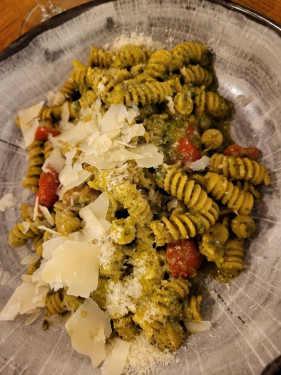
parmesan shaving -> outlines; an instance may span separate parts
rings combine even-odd
[[[62,155],[61,152],[58,147],[55,147],[52,151],[50,155],[45,161],[42,167],[42,170],[45,172],[49,172],[48,167],[50,167],[50,166],[58,172],[61,172],[65,164],[65,160]]]
[[[129,352],[130,344],[130,343],[117,338],[114,343],[113,349],[104,362],[102,368],[101,375],[121,375],[125,366],[127,357]]]
[[[9,193],[10,194],[4,194],[0,200],[0,211],[3,212],[7,209],[15,207],[17,203],[17,199],[13,194]]]
[[[39,207],[43,215],[48,222],[51,226],[54,226],[55,223],[53,218],[50,213],[47,207],[40,205],[39,206]]]
[[[35,202],[33,214],[33,221],[35,221],[38,215],[39,211],[38,212],[39,204],[39,197],[37,196],[35,200]]]
[[[195,321],[184,321],[184,323],[189,334],[193,334],[203,332],[211,329],[211,322],[209,321],[199,321],[201,322]]]
[[[166,99],[168,103],[167,102],[167,106],[168,108],[171,113],[171,114],[175,114],[175,111],[174,104],[173,100],[171,96],[166,96]]]
[[[109,316],[98,307],[97,303],[90,299],[86,299],[82,305],[77,310],[67,322],[65,326],[67,331],[71,338],[73,348],[81,354],[89,356],[92,362],[93,367],[96,368],[105,358],[105,344],[106,338],[111,334],[110,320]]]
[[[193,171],[197,171],[206,169],[209,166],[210,162],[210,158],[204,155],[205,156],[201,156],[203,157],[199,159],[194,162],[186,163],[188,167],[190,167]]]
[[[9,300],[3,309],[0,313],[0,320],[12,320],[19,314],[33,313],[36,308],[45,306],[45,298],[49,289],[48,285],[37,287],[36,283],[32,283],[32,276],[25,275],[24,281],[18,286]]]
[[[85,298],[89,297],[90,293],[96,289],[98,284],[99,260],[99,247],[100,246],[73,241],[66,241],[53,252],[51,259],[46,262],[41,272],[42,279],[51,286],[52,289],[57,290],[65,286],[68,286],[68,294],[76,296],[80,296]]]
[[[41,102],[32,106],[31,107],[24,110],[19,111],[19,118],[20,126],[24,139],[25,143],[25,147],[27,147],[33,142],[34,138],[35,131],[39,124],[39,119],[38,121],[39,114],[43,106],[44,102],[42,100]]]
[[[31,253],[33,254],[30,254],[26,256],[22,259],[20,263],[23,265],[31,264],[32,263],[39,259],[39,255],[35,253]]]

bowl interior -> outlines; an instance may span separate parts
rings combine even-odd
[[[216,301],[206,292],[202,315],[212,321],[212,330],[190,336],[178,352],[175,362],[158,371],[162,374],[190,374],[259,374],[266,365],[279,355],[281,350],[280,281],[280,263],[281,204],[280,197],[281,167],[281,134],[279,109],[281,96],[281,31],[223,3],[196,0],[150,1],[120,0],[94,3],[58,16],[34,33],[17,42],[18,53],[6,52],[5,58],[0,64],[1,97],[0,140],[0,197],[6,193],[13,193],[19,202],[28,199],[21,187],[21,182],[26,170],[26,151],[21,148],[21,135],[14,123],[18,110],[44,99],[49,90],[57,90],[70,73],[72,58],[86,62],[91,45],[103,46],[111,43],[119,36],[141,35],[161,42],[166,49],[182,41],[194,40],[208,44],[216,53],[215,65],[220,93],[235,103],[235,113],[232,124],[233,139],[243,146],[258,146],[262,151],[262,160],[270,171],[271,185],[265,189],[262,201],[257,203],[253,216],[256,221],[258,229],[256,236],[248,242],[245,263],[250,267],[228,286],[207,279],[207,288],[217,293]],[[41,329],[42,318],[29,326],[24,325],[25,318],[21,317],[11,322],[1,322],[0,337],[0,374],[45,374],[98,374],[100,370],[92,370],[89,359],[74,352],[63,325],[55,324],[46,332]],[[14,208],[0,213],[0,227],[1,245],[0,258],[1,310],[20,281],[20,275],[26,270],[19,262],[28,252],[28,248],[12,249],[7,245],[8,232],[17,221],[19,204]]]

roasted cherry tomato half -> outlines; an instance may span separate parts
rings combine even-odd
[[[61,133],[60,130],[57,129],[47,128],[43,126],[38,126],[35,133],[35,139],[38,140],[48,140],[48,136],[50,135],[55,136],[59,135]]]
[[[177,277],[188,278],[194,276],[199,268],[203,259],[202,254],[198,252],[195,243],[193,239],[185,239],[173,243],[167,244],[166,251],[166,256],[168,264],[169,269],[172,277]]]
[[[176,148],[178,153],[182,156],[182,160],[184,163],[189,162],[193,162],[201,158],[201,154],[197,148],[191,140],[187,138],[180,138],[177,144]]]
[[[259,149],[255,147],[244,148],[240,146],[237,144],[233,144],[226,149],[223,154],[227,156],[240,157],[246,157],[252,160],[256,160],[258,157],[259,153]]]
[[[48,172],[42,172],[39,181],[39,189],[37,194],[38,198],[38,202],[39,204],[48,208],[52,207],[57,200],[58,200],[57,191],[59,187],[60,183],[59,181],[58,174],[53,168],[49,167],[48,168]]]

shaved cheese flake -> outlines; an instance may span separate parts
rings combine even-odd
[[[53,102],[52,105],[57,106],[58,106],[62,105],[65,101],[65,97],[61,92],[57,92],[54,96],[53,98]]]
[[[127,115],[126,118],[129,124],[131,124],[138,115],[139,117],[140,113],[138,107],[134,104],[132,104],[131,109],[130,107],[127,111]]]
[[[45,298],[49,290],[49,286],[45,285],[40,287],[36,289],[36,283],[32,283],[32,276],[28,275],[25,275],[24,281],[18,286],[9,300],[3,309],[0,313],[0,320],[13,320],[17,314],[21,314],[32,313],[36,308],[45,306]]]
[[[39,212],[38,213],[39,203],[39,197],[37,196],[35,200],[34,210],[33,215],[33,221],[35,221],[37,217]]]
[[[189,167],[194,171],[196,171],[203,170],[209,166],[210,162],[210,158],[205,155],[200,159],[199,159],[194,162],[186,163],[188,167]]]
[[[91,134],[91,130],[87,124],[87,123],[83,121],[79,121],[76,126],[75,126],[71,129],[67,131],[63,131],[60,135],[56,136],[57,140],[58,141],[62,141],[70,143],[77,143],[85,139]]]
[[[40,315],[41,314],[41,310],[40,309],[36,309],[34,312],[27,316],[26,321],[25,319],[25,324],[26,326],[31,325],[34,321],[38,320],[37,319]]]
[[[4,194],[2,198],[0,200],[0,211],[3,212],[7,209],[14,207],[15,207],[17,203],[17,199],[13,194],[9,193],[10,194]]]
[[[95,368],[104,360],[106,355],[105,350],[105,345],[106,337],[108,337],[111,332],[109,316],[98,307],[97,303],[90,299],[86,299],[84,302],[71,317],[67,322],[65,326],[67,331],[71,338],[73,348],[79,353],[90,357],[92,364]]]
[[[42,279],[52,287],[55,291],[67,285],[68,289],[68,294],[76,296],[80,296],[85,298],[89,297],[90,293],[97,288],[99,267],[99,257],[100,249],[98,245],[88,244],[75,241],[66,241],[54,251],[50,260],[45,263],[41,273]]]
[[[42,255],[44,259],[49,260],[51,259],[54,251],[61,245],[66,241],[70,239],[69,238],[65,236],[60,235],[59,237],[54,237],[50,239],[47,241],[43,242],[43,250]]]
[[[166,100],[168,101],[167,106],[169,110],[172,113],[170,114],[175,114],[175,111],[174,104],[173,100],[171,96],[166,96]]]
[[[110,161],[119,162],[124,162],[128,160],[134,160],[141,159],[143,156],[141,154],[127,150],[123,147],[113,152],[110,155],[108,160]]]
[[[37,253],[33,253],[28,255],[27,255],[19,262],[23,265],[31,264],[32,263],[39,259],[39,255]]]
[[[63,168],[65,164],[65,160],[61,153],[60,149],[58,147],[54,147],[50,155],[45,161],[42,167],[42,169],[44,172],[48,172],[48,166],[50,166],[54,169],[59,173]]]
[[[91,173],[89,171],[82,169],[82,165],[79,163],[75,163],[73,166],[69,165],[65,165],[65,166],[59,174],[59,178],[62,185],[62,187],[58,192],[59,197],[61,200],[61,198],[65,192],[81,184],[86,181],[88,177],[90,177]]]
[[[130,343],[123,340],[117,338],[114,343],[114,344],[113,348],[111,352],[104,362],[103,366],[102,367],[101,375],[121,375],[125,366],[127,357],[129,352],[130,344]]]
[[[209,321],[199,321],[201,322],[195,321],[184,321],[184,323],[189,334],[193,334],[203,332],[211,329],[211,322]]]
[[[26,231],[28,231],[30,227],[30,223],[25,221],[24,222],[23,220],[22,225],[23,230],[22,231],[24,234],[28,232]]]
[[[51,226],[54,226],[55,223],[53,218],[50,213],[47,207],[40,205],[39,206],[39,207],[46,220],[48,221]]]
[[[47,95],[47,106],[50,107],[52,106],[54,100],[55,94],[55,92],[53,91],[49,91]]]
[[[107,213],[109,205],[109,200],[108,196],[106,192],[100,194],[98,198],[93,202],[86,207],[89,207],[95,215],[99,220],[105,220],[106,218]]]
[[[94,240],[98,240],[105,236],[106,233],[110,226],[110,225],[105,219],[106,213],[101,211],[101,207],[99,207],[100,204],[104,204],[107,206],[106,211],[107,212],[109,202],[102,203],[101,200],[95,205],[94,204],[95,202],[92,203],[80,210],[79,215],[85,222],[85,226],[81,232],[80,242],[90,243]],[[95,208],[98,215],[100,215],[100,218],[97,217],[95,213]]]
[[[39,123],[38,117],[44,103],[42,100],[40,103],[36,104],[31,107],[24,110],[19,111],[19,118],[20,126],[24,139],[25,143],[25,147],[27,147],[31,144],[34,139],[34,135],[37,127],[38,127]]]
[[[122,133],[121,140],[122,141],[126,143],[129,143],[132,139],[136,137],[143,136],[145,133],[145,129],[143,125],[144,124],[135,124],[131,126],[130,126],[127,124],[125,124],[122,129]]]
[[[101,119],[100,124],[101,132],[103,133],[107,133],[107,135],[111,138],[115,137],[116,136],[120,133],[122,126],[123,128],[124,121],[127,115],[127,111],[125,106],[122,104],[114,105],[112,104]]]
[[[156,167],[159,165],[163,163],[163,154],[159,152],[157,146],[156,146],[152,144],[140,144],[142,145],[138,145],[136,149],[134,150],[135,152],[140,154],[142,158],[136,159],[135,159],[138,166],[142,168],[147,168]]]
[[[40,229],[50,233],[57,236],[61,236],[61,234],[49,228],[44,225],[40,225],[39,227],[38,225],[38,229]]]
[[[68,103],[67,101],[62,105],[62,109],[61,116],[62,122],[67,123],[69,120],[69,110]]]

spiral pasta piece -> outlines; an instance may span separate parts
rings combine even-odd
[[[240,189],[251,193],[254,197],[254,198],[259,199],[261,198],[261,194],[252,183],[250,183],[247,181],[237,180],[236,182],[236,186]]]
[[[108,69],[94,68],[93,69],[89,68],[87,72],[87,81],[89,85],[93,90],[97,94],[104,100],[109,92],[113,90],[116,85],[121,82],[130,78],[132,74],[125,69],[120,69],[112,68]]]
[[[163,82],[153,81],[145,83],[134,85],[125,86],[119,83],[107,97],[107,104],[118,104],[122,103],[128,106],[133,102],[137,106],[141,105],[144,106],[150,104],[154,104],[163,102],[166,100],[166,96],[170,96],[172,93],[172,89],[169,82]]]
[[[161,285],[144,305],[140,306],[137,312],[133,317],[134,322],[142,328],[146,336],[153,341],[155,341],[161,349],[169,348],[171,350],[176,350],[181,345],[183,338],[183,330],[179,322],[179,318],[182,319],[183,315],[183,301],[189,293],[189,283],[183,279],[173,279],[171,280],[162,280]]]
[[[230,108],[226,100],[222,97],[216,93],[211,91],[206,91],[203,89],[195,88],[195,93],[196,95],[194,101],[196,109],[196,114],[201,115],[206,111],[210,115],[214,117],[219,119],[223,119],[227,114]]]
[[[132,341],[139,333],[140,329],[134,322],[132,318],[132,314],[129,315],[121,318],[115,319],[113,319],[113,326],[115,331],[117,331],[120,337],[127,341]]]
[[[60,202],[56,202],[58,203],[55,203],[54,208],[56,213],[55,220],[55,224],[58,232],[63,235],[67,235],[73,232],[78,231],[81,227],[81,222],[79,218],[77,217],[77,213],[70,209]]]
[[[185,84],[192,84],[196,86],[200,86],[203,85],[206,87],[210,86],[213,80],[213,75],[209,70],[202,68],[199,64],[197,65],[188,65],[187,67],[183,67],[180,71],[181,74],[184,79]]]
[[[29,153],[28,157],[29,161],[28,165],[28,169],[22,184],[23,187],[31,190],[35,193],[38,189],[39,184],[39,180],[42,170],[42,166],[44,163],[44,141],[34,140],[29,147]]]
[[[217,223],[209,229],[208,233],[203,234],[201,244],[200,242],[199,248],[200,252],[207,257],[208,262],[215,262],[219,266],[223,263],[224,250],[224,246],[229,236],[229,231],[223,224]]]
[[[216,173],[208,172],[205,177],[206,181],[206,188],[207,192],[211,194],[216,200],[220,200],[222,204],[228,206],[226,207],[230,209],[243,215],[249,215],[252,209],[254,202],[254,198],[252,194],[243,190],[241,190],[231,182],[225,177]]]
[[[38,228],[37,223],[32,222],[31,220],[26,220],[28,221],[17,223],[10,232],[8,242],[10,246],[15,247],[20,247],[25,245],[29,239],[32,239],[41,234],[43,232],[39,229]]]
[[[109,68],[111,65],[113,61],[115,54],[114,52],[109,52],[95,46],[91,47],[91,51],[88,62],[89,66],[96,67]]]
[[[44,144],[44,158],[45,160],[50,157],[51,154],[53,150],[53,146],[51,142],[48,139]]]
[[[53,291],[49,292],[45,298],[45,306],[47,310],[47,313],[50,317],[50,315],[54,315],[61,314],[67,311],[67,307],[65,303],[64,302],[64,289],[59,289],[58,291],[54,292]]]
[[[82,90],[83,92],[86,86],[86,88],[88,87],[87,74],[88,67],[84,65],[80,62],[76,60],[73,60],[73,70],[70,75],[70,77],[79,89],[80,93]]]
[[[74,95],[77,90],[77,84],[70,78],[68,78],[64,83],[62,87],[61,87],[59,91],[68,99],[71,99]]]
[[[112,67],[117,68],[127,68],[132,67],[139,64],[143,64],[145,63],[152,52],[148,50],[143,47],[129,44],[119,49],[116,53],[114,60],[112,64]]]
[[[173,196],[178,198],[178,200],[183,201],[188,208],[192,211],[207,211],[211,208],[212,204],[212,199],[208,197],[207,193],[202,189],[200,185],[196,184],[195,181],[188,178],[187,174],[180,170],[176,167],[168,167],[164,168],[165,178],[162,178],[162,173],[156,173],[156,180],[159,186],[165,190],[165,191]]]
[[[202,318],[200,312],[201,308],[200,310],[202,300],[202,296],[200,295],[197,296],[193,295],[186,299],[184,301],[184,309],[185,319],[187,319],[187,321],[194,321],[198,322],[202,321]]]
[[[202,234],[209,229],[211,225],[215,224],[218,218],[219,214],[219,209],[216,203],[214,201],[209,211],[195,213],[175,214],[172,215],[168,218],[163,216],[160,220],[156,220],[150,223],[150,226],[156,238],[156,246],[162,246],[168,243],[176,241],[180,239],[193,238],[198,234]]]
[[[172,56],[170,52],[166,50],[158,50],[151,55],[147,63],[146,68],[145,70],[147,74],[155,78],[165,78],[169,69],[170,69],[172,61]]]
[[[31,275],[39,268],[41,263],[41,259],[40,258],[38,259],[32,263],[30,265],[27,271],[27,275]]]
[[[267,168],[262,164],[250,159],[246,158],[242,158],[230,156],[226,156],[222,154],[216,154],[218,153],[212,155],[210,162],[210,171],[222,174],[226,177],[232,180],[244,180],[249,182],[255,185],[263,184],[268,185],[270,181]]]
[[[243,246],[243,239],[234,238],[230,239],[226,242],[225,249],[224,259],[223,262],[219,268],[220,273],[225,276],[229,278],[232,277],[237,277],[244,267],[243,266],[243,257],[244,253]]]
[[[212,53],[210,49],[206,46],[202,44],[195,42],[184,42],[186,43],[181,43],[175,46],[171,51],[173,61],[174,69],[180,68],[184,65],[188,65],[190,62],[194,63],[198,63],[203,66],[209,66],[212,62]]]

